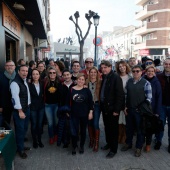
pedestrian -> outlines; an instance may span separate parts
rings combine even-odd
[[[90,148],[93,148],[93,151],[96,152],[98,151],[99,145],[99,138],[100,134],[99,121],[101,112],[100,105],[99,100],[100,102],[100,97],[99,92],[100,94],[101,81],[100,76],[96,67],[92,67],[89,71],[89,75],[87,81],[86,79],[86,84],[90,90],[92,94],[94,105],[93,115],[93,119],[89,120],[88,123],[88,131],[90,140],[89,145]]]
[[[75,83],[77,79],[77,75],[79,74],[81,66],[80,68],[80,62],[78,61],[73,61],[72,66],[72,77],[71,78]]]
[[[55,68],[57,72],[57,76],[59,77],[60,81],[61,82],[65,81],[64,80],[62,76],[62,73],[65,68],[65,66],[63,62],[61,61],[55,61],[55,65],[54,63],[55,67]]]
[[[121,78],[123,83],[123,88],[125,95],[125,100],[126,98],[127,92],[125,87],[126,87],[127,80],[128,81],[131,77],[131,70],[128,64],[124,61],[119,61],[116,65],[116,70],[118,74]],[[124,110],[122,110],[120,111],[119,120],[119,137],[118,139],[119,143],[124,144],[126,139],[126,120]],[[129,61],[130,62],[134,63],[135,61],[135,59],[134,58],[130,58]]]
[[[117,152],[118,146],[118,125],[119,115],[120,111],[124,109],[124,101],[125,103],[124,95],[122,79],[112,70],[112,65],[109,61],[105,60],[104,59],[101,63],[101,68],[103,76],[102,75],[102,80],[100,96],[100,101],[103,119],[105,132],[106,141],[106,145],[101,149],[105,150],[110,149],[109,153],[106,156],[106,158],[113,158]]]
[[[132,70],[133,78],[130,78],[127,83],[126,88],[127,92],[126,103],[126,107],[125,111],[126,117],[126,139],[125,144],[121,149],[121,151],[127,151],[127,150],[132,148],[132,143],[134,131],[136,128],[137,133],[136,137],[136,146],[135,155],[136,157],[140,157],[141,155],[141,151],[143,146],[144,140],[144,135],[142,132],[142,127],[141,129],[142,121],[142,117],[139,112],[138,109],[139,105],[145,101],[151,103],[152,95],[152,91],[150,83],[145,79],[141,77],[142,73],[142,69],[141,66],[137,65],[132,68]]]
[[[19,155],[22,159],[26,159],[27,157],[27,153],[26,155],[25,150],[30,150],[30,148],[28,147],[24,147],[24,139],[26,135],[27,129],[28,131],[28,126],[30,118],[30,105],[31,101],[30,97],[30,93],[27,80],[26,78],[28,74],[28,67],[25,65],[21,65],[18,71],[18,73],[12,82],[10,86],[12,97],[12,102],[14,107],[13,114],[14,123],[15,127],[15,131],[17,148]]]
[[[15,64],[12,60],[8,60],[5,64],[5,71],[0,74],[0,112],[2,120],[0,121],[2,121],[0,126],[3,127],[5,127],[5,129],[9,129],[8,125],[10,125],[11,121],[12,112],[13,110],[13,106],[11,101],[11,97],[10,86],[11,82],[12,82],[16,75],[15,68]]]
[[[53,67],[49,67],[47,71],[47,78],[45,79],[44,86],[44,93],[45,111],[48,123],[48,129],[49,139],[49,143],[50,145],[57,141],[57,128],[58,120],[57,115],[58,105],[60,101],[60,89],[59,78],[57,77],[57,73],[55,68]]]
[[[152,65],[148,65],[150,66],[147,66],[145,70],[146,72],[145,76],[144,77],[146,80],[150,82],[152,89],[152,102],[151,102],[153,114],[158,117],[159,117],[161,111],[162,103],[162,91],[160,83],[157,77],[156,76],[156,68]],[[146,137],[145,141],[146,143],[145,150],[147,152],[149,152],[151,148],[151,145],[150,147],[152,140],[152,132],[151,134],[149,130],[147,132],[146,130],[145,139]]]
[[[31,98],[30,112],[31,124],[31,131],[33,142],[33,148],[38,148],[38,146],[41,148],[45,147],[44,146],[41,140],[42,130],[43,125],[44,111],[44,102],[43,97],[44,91],[42,82],[40,80],[40,73],[37,69],[33,69],[32,71],[31,78],[31,82],[29,85],[30,92]]]
[[[46,71],[44,62],[40,61],[42,62],[40,62],[37,64],[37,68],[40,73],[40,80],[43,81],[44,81],[44,79],[46,76]]]
[[[72,155],[75,155],[76,153],[77,144],[78,140],[79,133],[80,131],[80,146],[79,153],[82,154],[84,153],[84,146],[86,138],[86,130],[88,122],[88,120],[91,120],[93,116],[93,104],[92,95],[89,89],[88,88],[84,88],[85,82],[85,76],[83,73],[79,73],[77,77],[77,85],[73,87],[72,87],[70,95],[70,105],[71,109],[70,120],[71,126],[72,144]]]

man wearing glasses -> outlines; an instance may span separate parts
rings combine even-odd
[[[86,58],[85,63],[85,69],[81,70],[81,73],[84,73],[87,80],[89,74],[89,70],[94,66],[94,62],[92,58]]]
[[[5,71],[0,74],[0,126],[2,126],[6,128],[6,129],[10,128],[6,125],[11,123],[11,117],[13,108],[11,100],[10,85],[12,81],[15,77],[16,76],[15,67],[15,63],[11,60],[10,60],[5,63]],[[3,118],[3,123],[1,123],[2,121]]]
[[[126,86],[127,91],[126,106],[125,112],[126,116],[126,134],[127,138],[126,139],[126,143],[121,149],[121,151],[127,151],[127,150],[132,148],[132,143],[134,131],[135,127],[137,131],[136,147],[135,154],[136,157],[140,157],[144,141],[144,137],[142,133],[141,124],[142,118],[140,114],[137,109],[139,105],[145,101],[149,102],[150,104],[152,97],[152,91],[150,83],[145,79],[141,77],[142,73],[142,69],[141,66],[137,65],[133,67],[132,66],[132,70],[133,78],[129,79]]]

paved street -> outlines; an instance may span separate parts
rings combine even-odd
[[[15,162],[15,170],[170,170],[170,155],[167,151],[168,142],[167,135],[167,124],[166,129],[165,135],[163,141],[163,145],[159,151],[155,151],[152,146],[151,152],[149,153],[142,152],[142,156],[138,158],[134,157],[134,148],[130,150],[125,152],[121,152],[120,149],[121,145],[119,145],[119,149],[117,155],[112,159],[106,159],[105,157],[108,151],[103,151],[101,150],[97,153],[93,153],[92,150],[87,147],[88,143],[88,137],[85,148],[85,152],[82,156],[77,152],[76,156],[72,156],[71,151],[71,147],[68,149],[64,149],[55,145],[50,146],[48,143],[47,126],[46,124],[44,131],[45,130],[43,137],[43,142],[45,146],[44,148],[32,149],[31,151],[27,151],[29,157],[25,160],[21,159],[18,155],[16,155]],[[100,146],[105,145],[104,133],[103,129],[102,120],[100,122],[101,131]],[[26,146],[32,146],[30,132],[28,132],[28,136],[29,140],[26,144]],[[0,170],[4,170],[4,166],[0,165]]]

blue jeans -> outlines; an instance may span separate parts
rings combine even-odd
[[[36,111],[31,110],[30,112],[31,124],[31,131],[33,140],[36,140],[38,136],[38,140],[41,140],[42,129],[43,125],[44,111],[45,111],[44,107]]]
[[[55,134],[56,136],[57,134],[57,126],[58,120],[57,116],[58,104],[45,104],[45,111],[48,123],[48,128],[49,138],[53,138]]]
[[[92,120],[89,120],[88,125],[93,127],[95,130],[99,130],[99,122],[101,111],[99,103],[95,103],[94,105],[93,118]]]
[[[162,121],[163,121],[163,125],[165,126],[166,122],[166,117],[168,121],[168,135],[169,145],[170,143],[170,106],[165,106],[163,105],[161,109],[161,112],[159,116]],[[163,139],[164,132],[163,131],[161,132],[160,133],[155,135],[156,136],[156,140],[160,142],[162,142],[162,137]]]
[[[127,145],[132,146],[132,143],[135,127],[137,131],[136,148],[141,149],[143,145],[144,139],[144,134],[142,132],[142,127],[141,129],[142,121],[141,116],[139,112],[138,112],[134,109],[129,109],[127,110],[128,114],[126,117],[126,144],[129,144]]]
[[[17,110],[14,110],[13,112],[13,116],[15,128],[16,142],[17,146],[17,150],[20,152],[24,150],[24,140],[26,133],[28,129],[28,126],[30,118],[30,108],[29,108],[25,111],[27,112],[24,112],[26,117],[24,118],[26,119],[21,119],[19,116],[19,114]]]

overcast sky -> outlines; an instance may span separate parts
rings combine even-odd
[[[80,26],[83,32],[83,36],[86,32],[88,27],[87,22],[87,21],[84,16],[89,10],[91,10],[97,13],[100,17],[100,22],[98,28],[98,32],[105,31],[112,31],[114,26],[122,26],[137,25],[136,21],[135,20],[135,12],[139,10],[139,9],[140,8],[135,5],[135,0],[50,0],[51,6],[51,12],[50,16],[51,24],[51,33],[53,36],[54,41],[60,38],[67,37],[75,35],[75,28],[73,23],[69,19],[69,18],[72,14],[73,16],[76,11],[79,11],[80,16],[79,20]],[[91,29],[89,34],[94,34],[94,24],[93,26],[92,24]],[[91,21],[93,22],[93,18]]]

